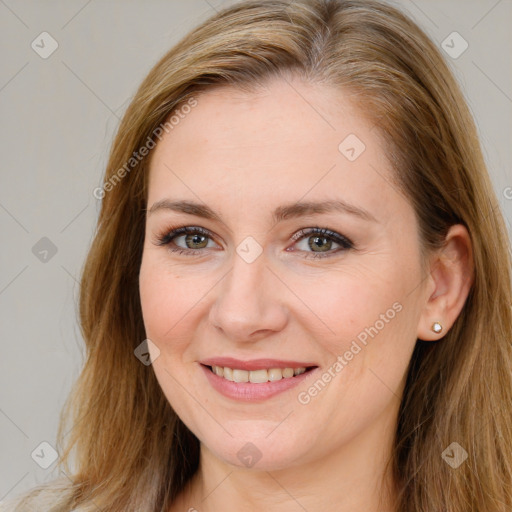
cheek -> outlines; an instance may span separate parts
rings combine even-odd
[[[180,327],[180,319],[186,318],[187,312],[191,309],[193,302],[193,288],[186,286],[181,278],[168,269],[163,268],[157,261],[152,261],[151,258],[145,257],[142,262],[139,278],[140,299],[144,323],[147,336],[160,346],[171,336],[175,339],[175,335]]]
[[[392,304],[402,301],[402,292],[403,286],[391,265],[380,262],[378,266],[372,265],[364,265],[341,267],[306,279],[302,276],[295,276],[291,282],[296,295],[306,307],[300,316],[305,327],[323,334],[323,338],[337,339],[341,351],[347,340],[355,337],[367,327],[372,325],[387,313],[386,319],[394,317],[396,312]]]
[[[183,363],[187,358],[187,351],[190,345],[191,322],[193,322],[194,304],[198,302],[197,293],[193,293],[194,287],[187,286],[187,280],[182,278],[171,271],[157,259],[144,255],[139,274],[139,285],[141,306],[146,335],[159,349],[159,355],[153,362],[152,367],[161,388],[170,404],[181,417],[188,417],[191,413],[189,409],[189,397],[183,391],[183,386],[189,379],[186,368]]]
[[[316,280],[295,279],[294,291],[311,309],[300,314],[296,309],[294,316],[305,330],[314,333],[316,342],[323,347],[326,357],[324,361],[329,368],[339,355],[344,358],[342,376],[337,382],[345,389],[349,386],[367,386],[369,400],[374,392],[373,385],[379,385],[377,374],[394,388],[398,386],[410,358],[416,338],[416,328],[418,317],[417,305],[414,301],[415,295],[410,293],[418,283],[419,271],[411,261],[381,254],[368,257],[368,262],[316,275]]]
[[[172,265],[164,254],[152,252],[151,248],[143,257],[139,275],[139,285],[142,313],[147,337],[159,347],[161,354],[161,362],[165,362],[166,366],[180,372],[174,363],[179,362],[189,362],[195,359],[195,346],[192,342],[194,333],[204,319],[208,306],[209,293],[218,281],[218,276],[210,269],[186,269],[181,265]]]

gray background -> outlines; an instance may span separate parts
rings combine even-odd
[[[30,456],[43,440],[54,446],[60,409],[82,365],[84,352],[76,318],[77,280],[93,234],[100,203],[91,193],[100,184],[109,149],[118,121],[141,80],[165,51],[218,8],[233,3],[209,0],[166,1],[56,0],[43,2],[0,0],[0,35],[2,46],[2,65],[0,69],[0,97],[2,156],[0,199],[1,252],[0,269],[1,354],[0,363],[0,501],[57,476],[56,463],[43,470]],[[476,120],[495,189],[512,234],[512,140],[512,72],[510,63],[512,0],[445,1],[403,0],[394,3],[410,14],[439,45],[455,30],[470,44],[467,50],[456,59],[447,56],[464,90]],[[30,46],[45,30],[59,43],[56,51],[44,60]],[[47,236],[58,252],[38,255],[48,241],[38,242]],[[42,446],[44,457],[49,457],[49,448]]]

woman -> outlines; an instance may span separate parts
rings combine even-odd
[[[113,145],[103,187],[94,193],[103,200],[97,231],[82,277],[80,315],[89,357],[69,401],[59,434],[65,477],[28,493],[13,510],[90,511],[273,510],[505,512],[512,508],[512,344],[510,246],[468,108],[439,51],[414,23],[394,8],[373,0],[247,1],[221,11],[182,40],[150,71],[126,112]],[[66,464],[75,455],[75,470]]]

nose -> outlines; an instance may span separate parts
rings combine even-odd
[[[213,326],[227,339],[237,342],[253,342],[282,330],[286,325],[288,318],[287,310],[284,303],[284,292],[282,288],[282,284],[267,267],[268,263],[263,253],[251,264],[245,261],[235,253],[232,269],[216,288],[218,294],[210,310],[209,319]]]

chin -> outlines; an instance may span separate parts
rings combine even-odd
[[[240,468],[258,471],[275,471],[299,465],[309,461],[308,452],[311,453],[311,436],[298,430],[285,429],[283,425],[277,426],[274,422],[254,421],[246,420],[241,422],[231,423],[226,423],[226,428],[232,434],[232,438],[226,431],[221,437],[217,436],[211,439],[207,436],[201,441],[202,445],[215,455],[219,459],[230,465]],[[308,439],[308,444],[304,443],[304,439]]]

